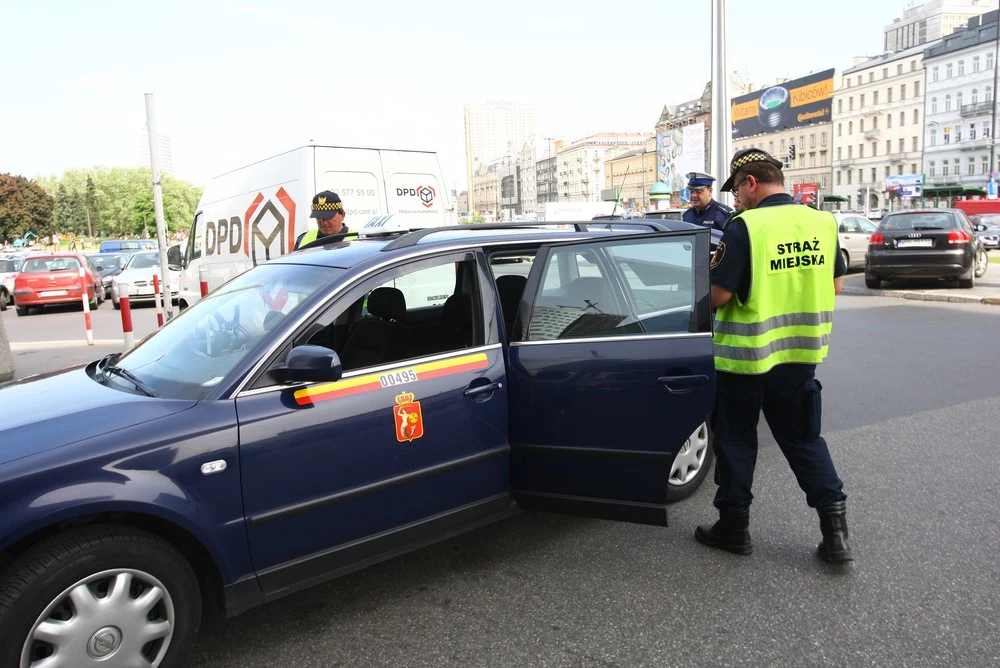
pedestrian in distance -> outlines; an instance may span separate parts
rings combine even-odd
[[[839,249],[837,223],[831,214],[798,204],[784,190],[782,163],[758,148],[738,151],[731,160],[730,175],[721,190],[734,192],[744,210],[729,223],[710,264],[711,300],[716,310],[713,341],[718,393],[712,418],[714,437],[717,522],[696,528],[695,539],[708,546],[744,555],[752,552],[749,524],[752,484],[758,448],[757,427],[761,410],[808,503],[818,513],[822,538],[817,555],[826,562],[852,561],[846,517],[846,496],[821,431],[821,385],[815,377],[815,368],[827,355],[832,328],[836,294],[840,292],[847,269]]]
[[[317,219],[318,229],[305,232],[296,239],[294,250],[320,239],[324,239],[328,237],[343,237],[350,231],[344,223],[346,215],[341,199],[337,193],[330,191],[323,191],[316,194],[312,201],[312,209],[310,217]]]
[[[731,208],[713,199],[713,183],[716,179],[708,174],[697,172],[690,172],[686,174],[690,200],[690,207],[684,212],[683,217],[684,222],[692,223],[715,229],[723,230],[725,224],[730,218],[733,212]]]

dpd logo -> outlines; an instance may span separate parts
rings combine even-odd
[[[428,208],[432,206],[436,194],[434,189],[429,186],[419,186],[417,189],[417,194],[420,199],[423,206]]]
[[[258,252],[262,257],[262,262],[289,252],[293,249],[295,238],[295,215],[296,205],[284,188],[279,188],[273,199],[265,200],[263,193],[258,193],[245,213],[243,227],[244,253],[251,258],[255,267],[258,262]]]

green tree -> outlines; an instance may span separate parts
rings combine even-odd
[[[19,175],[0,174],[0,238],[11,239],[23,236],[29,230],[39,237],[51,233],[54,198],[39,185]]]
[[[94,229],[99,227],[99,214],[98,207],[97,190],[91,175],[88,173],[86,182],[84,202],[84,211],[86,220],[87,232],[87,237],[92,237]]]

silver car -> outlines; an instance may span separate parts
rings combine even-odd
[[[853,268],[864,267],[870,237],[877,227],[873,222],[861,215],[849,213],[835,213],[839,228],[838,237],[842,254],[849,270]]]

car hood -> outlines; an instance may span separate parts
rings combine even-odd
[[[0,421],[0,464],[34,454],[178,413],[196,405],[195,401],[148,397],[105,386],[93,379],[82,366],[26,379],[3,386],[0,390],[0,411],[4,417]],[[118,378],[113,383],[128,382]]]
[[[143,268],[141,269],[124,269],[116,276],[116,280],[130,283],[141,280],[152,282],[152,268]],[[172,282],[179,277],[180,273],[172,270],[168,270],[169,278]]]

